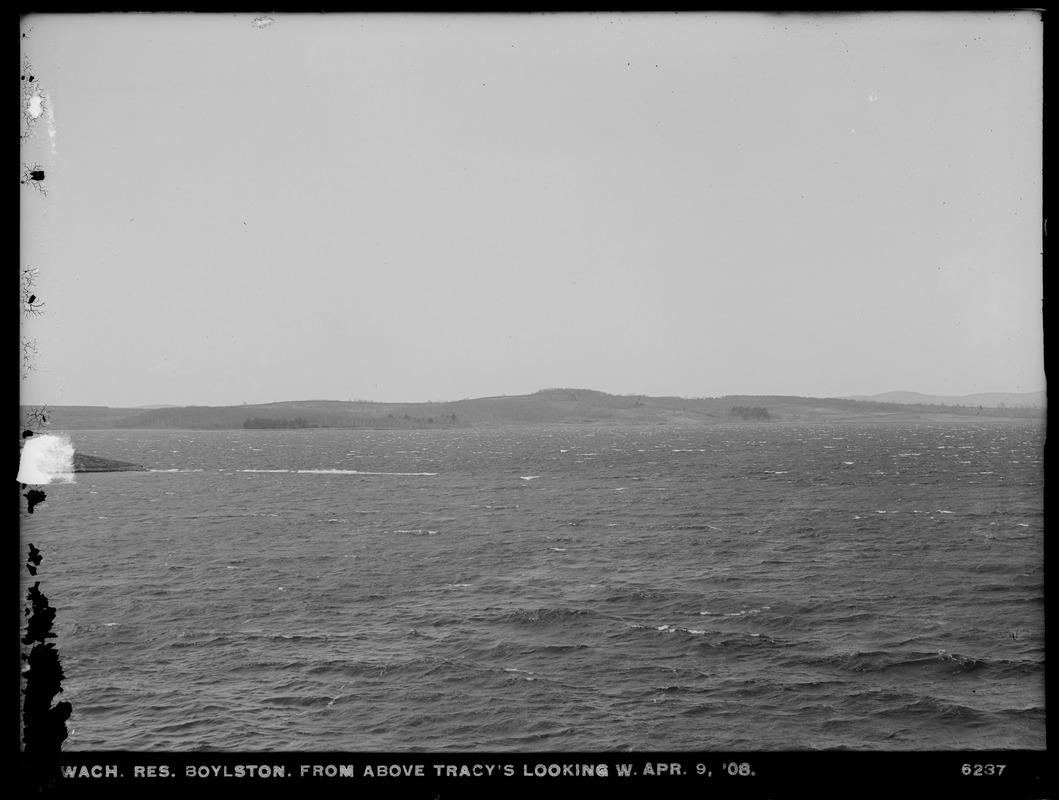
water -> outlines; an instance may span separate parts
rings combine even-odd
[[[66,750],[425,751],[777,750],[819,748],[918,750],[1044,748],[1043,425],[1012,424],[738,425],[687,428],[570,426],[422,431],[100,431],[71,433],[78,451],[144,464],[152,473],[79,474],[75,483],[48,486],[48,500],[22,519],[22,539],[42,549],[41,587],[57,611],[57,643],[66,675],[63,698],[74,706]]]

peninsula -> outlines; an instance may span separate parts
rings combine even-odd
[[[78,453],[74,453],[73,458],[73,472],[80,473],[112,472],[135,471],[146,471],[145,467],[131,463]]]

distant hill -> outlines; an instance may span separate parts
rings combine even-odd
[[[616,395],[585,389],[560,388],[543,390],[530,395],[490,397],[443,402],[411,403],[309,400],[250,405],[161,407],[148,409],[81,406],[48,407],[48,423],[55,430],[114,429],[308,429],[316,428],[433,429],[522,424],[668,425],[757,424],[804,422],[877,422],[925,419],[1044,419],[1043,401],[1039,406],[1029,405],[1034,395],[973,395],[945,404],[927,402],[932,396],[901,392],[869,398],[813,398],[790,396],[734,396],[693,398]],[[990,406],[985,398],[1005,398]],[[906,398],[901,401],[886,399],[895,396]]]
[[[1046,392],[1014,393],[981,393],[959,396],[948,396],[930,395],[914,392],[891,392],[869,396],[856,396],[849,399],[904,404],[923,404],[996,408],[1000,407],[1017,408],[1038,408],[1042,409],[1046,407]]]

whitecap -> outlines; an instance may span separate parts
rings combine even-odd
[[[679,626],[673,626],[666,624],[664,624],[654,629],[658,631],[671,633],[680,632],[695,635],[702,635],[707,632],[704,630],[700,630],[684,628]]]

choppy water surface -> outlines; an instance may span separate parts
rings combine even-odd
[[[865,426],[753,424],[695,428],[560,427],[423,431],[98,431],[72,434],[79,451],[144,464],[152,473],[80,474],[74,484],[48,486],[48,500],[23,519],[22,537],[42,550],[41,586],[57,611],[57,641],[66,676],[63,698],[74,705],[68,749],[435,751],[1043,748],[1045,744],[1043,589],[1043,425],[923,424]]]

